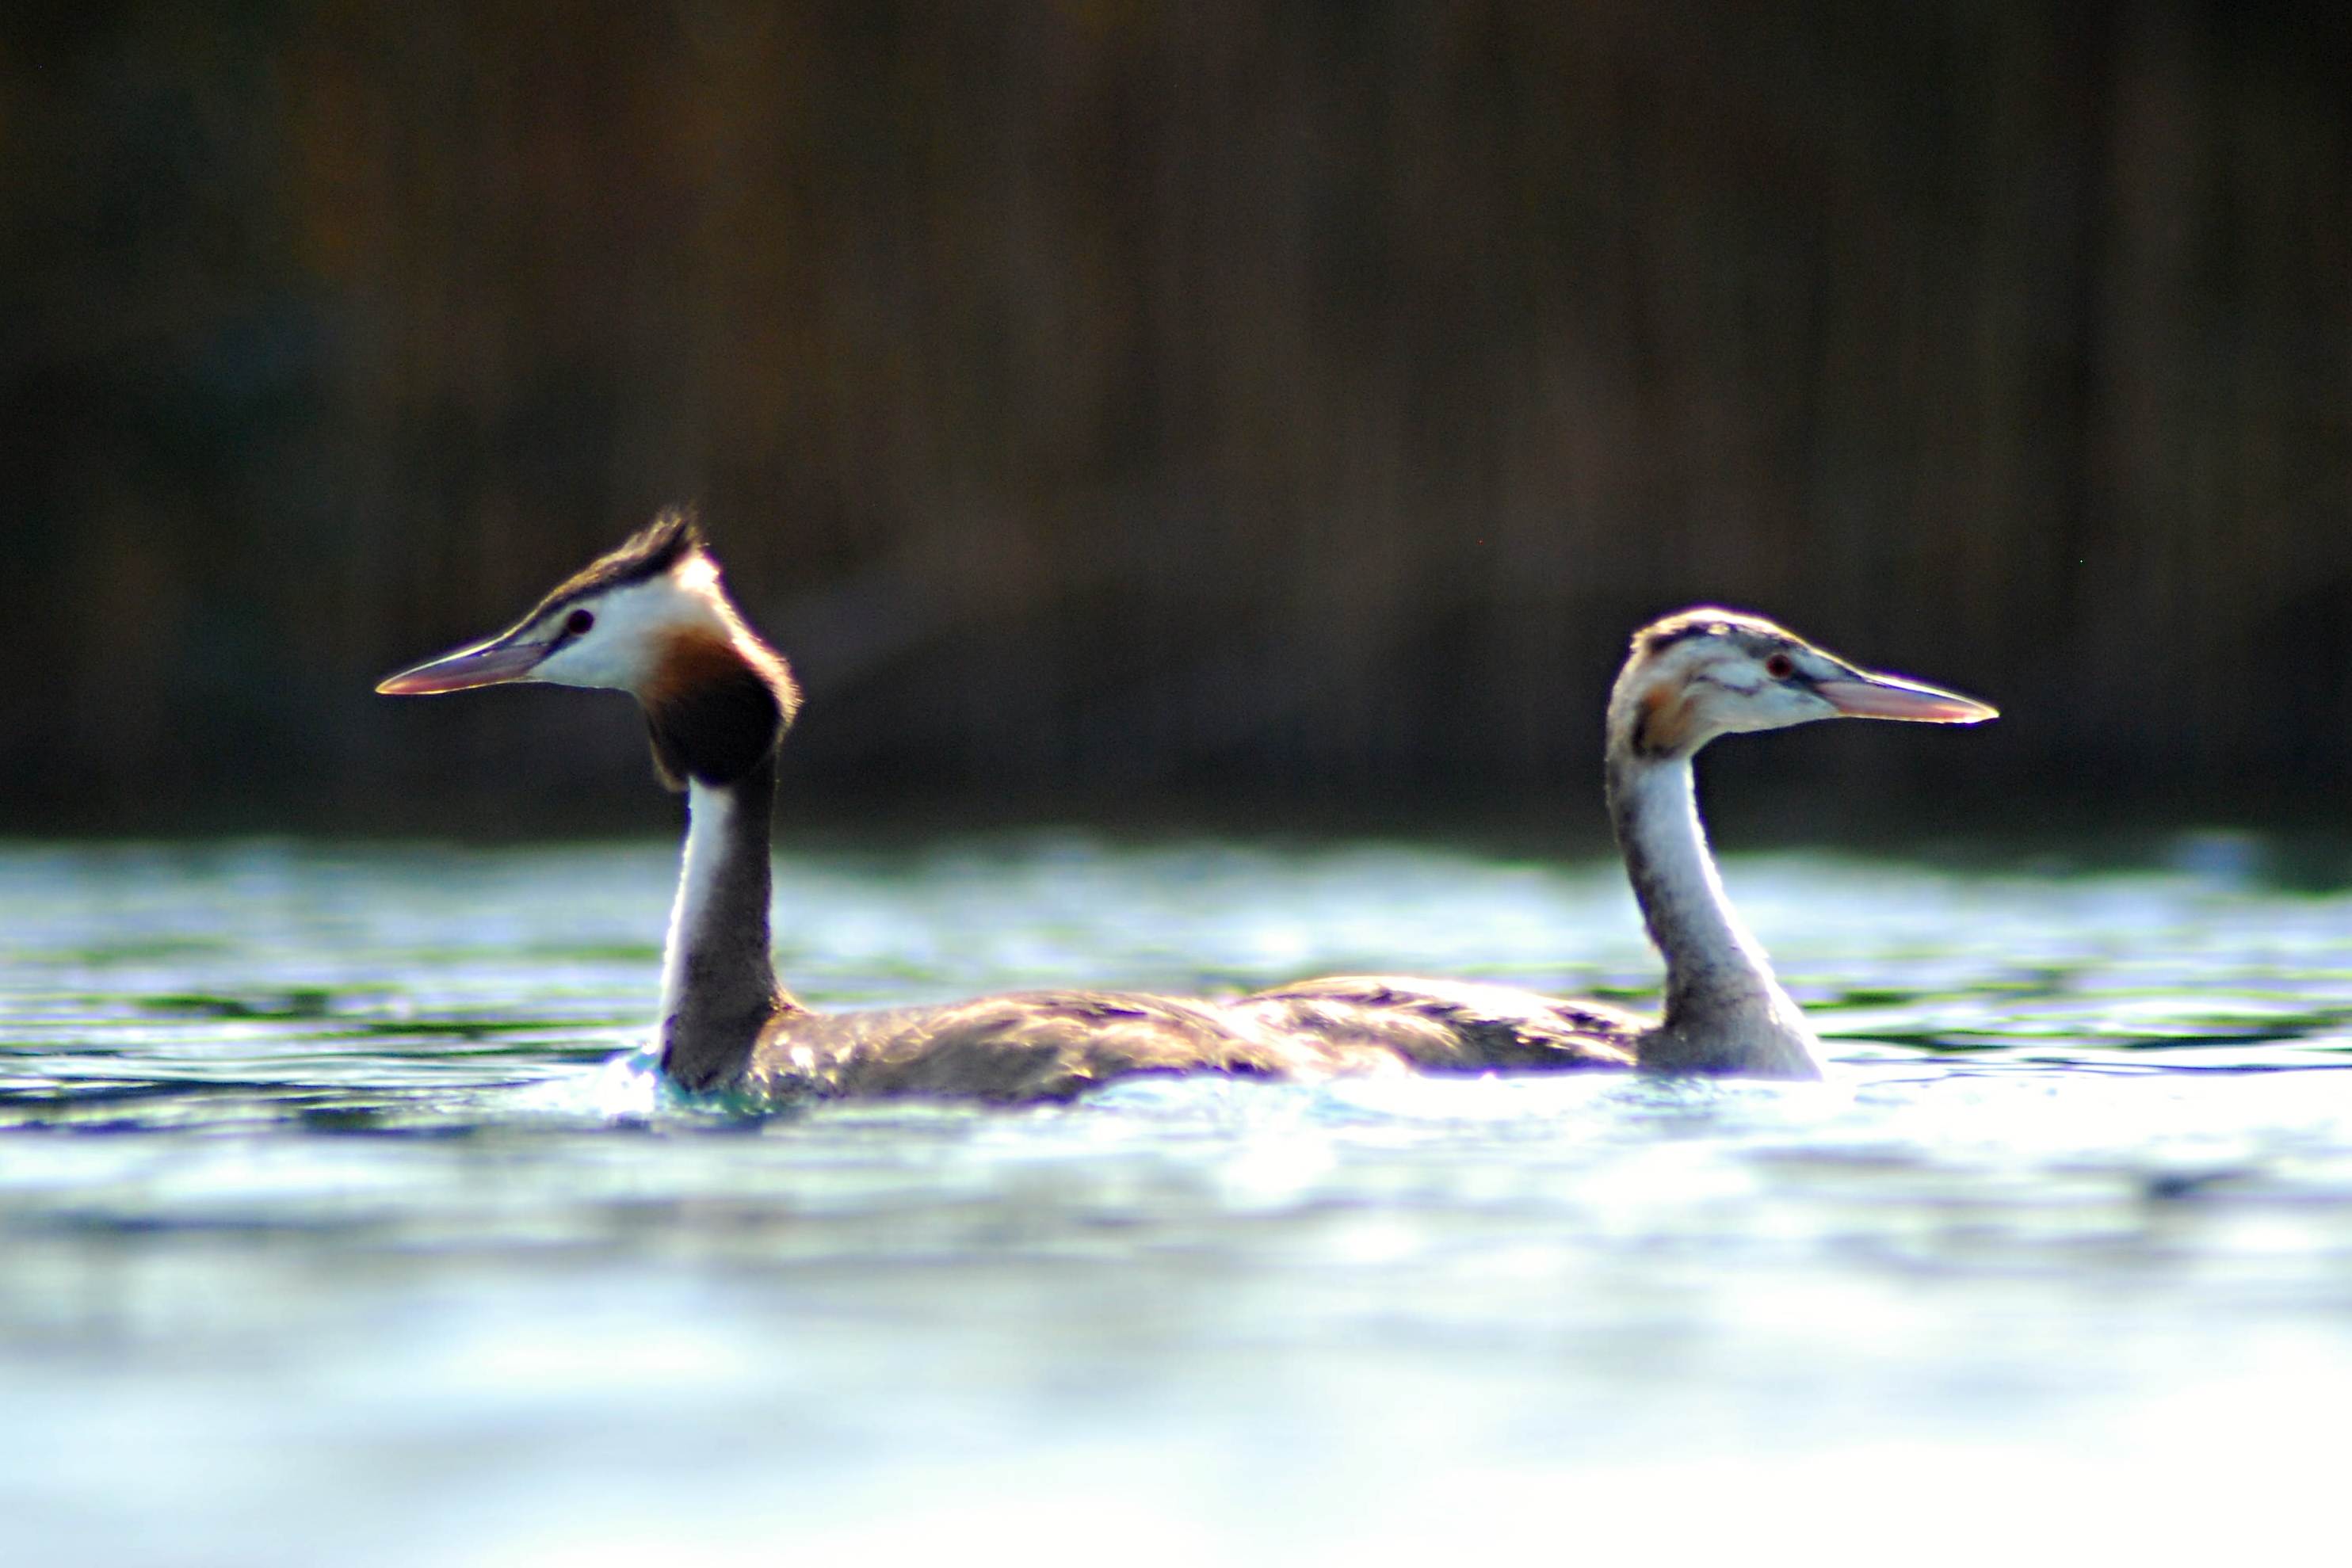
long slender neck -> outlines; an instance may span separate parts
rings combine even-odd
[[[1816,1038],[1774,977],[1765,954],[1729,904],[1698,818],[1691,758],[1686,754],[1647,758],[1613,747],[1607,763],[1607,792],[1615,833],[1649,934],[1666,962],[1667,982],[1662,1025],[1641,1041],[1641,1064],[1662,1071],[1807,1078],[1822,1075]]]
[[[777,982],[770,952],[771,819],[774,789],[774,763],[771,757],[729,785],[688,782],[688,821],[680,881],[666,946],[659,1028],[665,1071],[683,1087],[698,1090],[725,1084],[744,1071],[763,1025],[793,1004]]]

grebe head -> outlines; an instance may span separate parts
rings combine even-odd
[[[1688,757],[1719,735],[1774,729],[1841,716],[1938,723],[1975,723],[1996,716],[1996,710],[1973,699],[1904,679],[1858,669],[1759,616],[1702,607],[1665,618],[1636,632],[1631,654],[1614,686],[1608,714],[1610,752],[1653,760]]]
[[[435,695],[519,681],[623,690],[636,695],[646,713],[662,776],[675,789],[688,778],[730,784],[772,750],[797,708],[798,693],[786,664],[745,622],[723,591],[719,570],[689,514],[672,511],[560,585],[506,632],[387,677],[376,689],[387,695]]]

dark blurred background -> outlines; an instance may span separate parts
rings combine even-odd
[[[2264,820],[2337,810],[2352,738],[2352,9],[2242,3],[1581,4],[814,3],[12,5],[0,18],[0,831],[293,828],[567,831],[663,821],[627,703],[539,690],[398,704],[369,691],[387,669],[501,627],[551,582],[670,503],[698,504],[751,615],[796,662],[813,699],[788,750],[786,796],[806,812],[936,811],[943,820],[1191,811],[1274,825],[1339,816],[1401,825],[1521,810],[1597,830],[1599,706],[1631,629],[1699,599],[1763,610],[1851,656],[1989,696],[2006,716],[1977,733],[1842,725],[1750,741],[1716,773],[1748,813],[1805,834],[1874,817],[1929,828],[2112,811]]]

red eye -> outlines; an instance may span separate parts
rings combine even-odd
[[[567,617],[562,629],[565,636],[578,636],[589,631],[594,625],[594,615],[585,609],[575,609]]]
[[[1776,652],[1766,658],[1765,665],[1768,674],[1777,680],[1786,680],[1793,674],[1796,667],[1793,660],[1787,653]]]

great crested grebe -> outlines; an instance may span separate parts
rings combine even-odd
[[[1755,615],[1700,607],[1658,621],[1637,632],[1607,707],[1605,789],[1616,837],[1649,934],[1667,965],[1664,1009],[1656,1022],[1592,1002],[1564,1001],[1499,985],[1374,976],[1332,977],[1275,988],[1234,1004],[1274,1030],[1389,1049],[1431,1066],[1626,1067],[1669,1072],[1806,1079],[1822,1076],[1819,1042],[1727,900],[1696,811],[1692,759],[1717,735],[1780,728],[1839,716],[1969,725],[1996,716],[1994,708],[1961,695],[1854,667]]]
[[[688,1090],[730,1090],[765,1100],[898,1094],[1017,1101],[1066,1098],[1104,1081],[1140,1072],[1193,1071],[1263,1076],[1337,1071],[1397,1058],[1389,1047],[1271,1031],[1253,1013],[1186,998],[1076,990],[1020,993],[944,1006],[829,1015],[808,1009],[778,984],[770,952],[771,824],[776,750],[799,699],[786,664],[747,625],[723,591],[718,568],[689,517],[671,512],[556,588],[506,633],[385,678],[376,689],[389,695],[431,695],[520,681],[627,691],[643,706],[659,777],[688,796],[688,825],[662,974],[658,1039],[664,1072]]]

